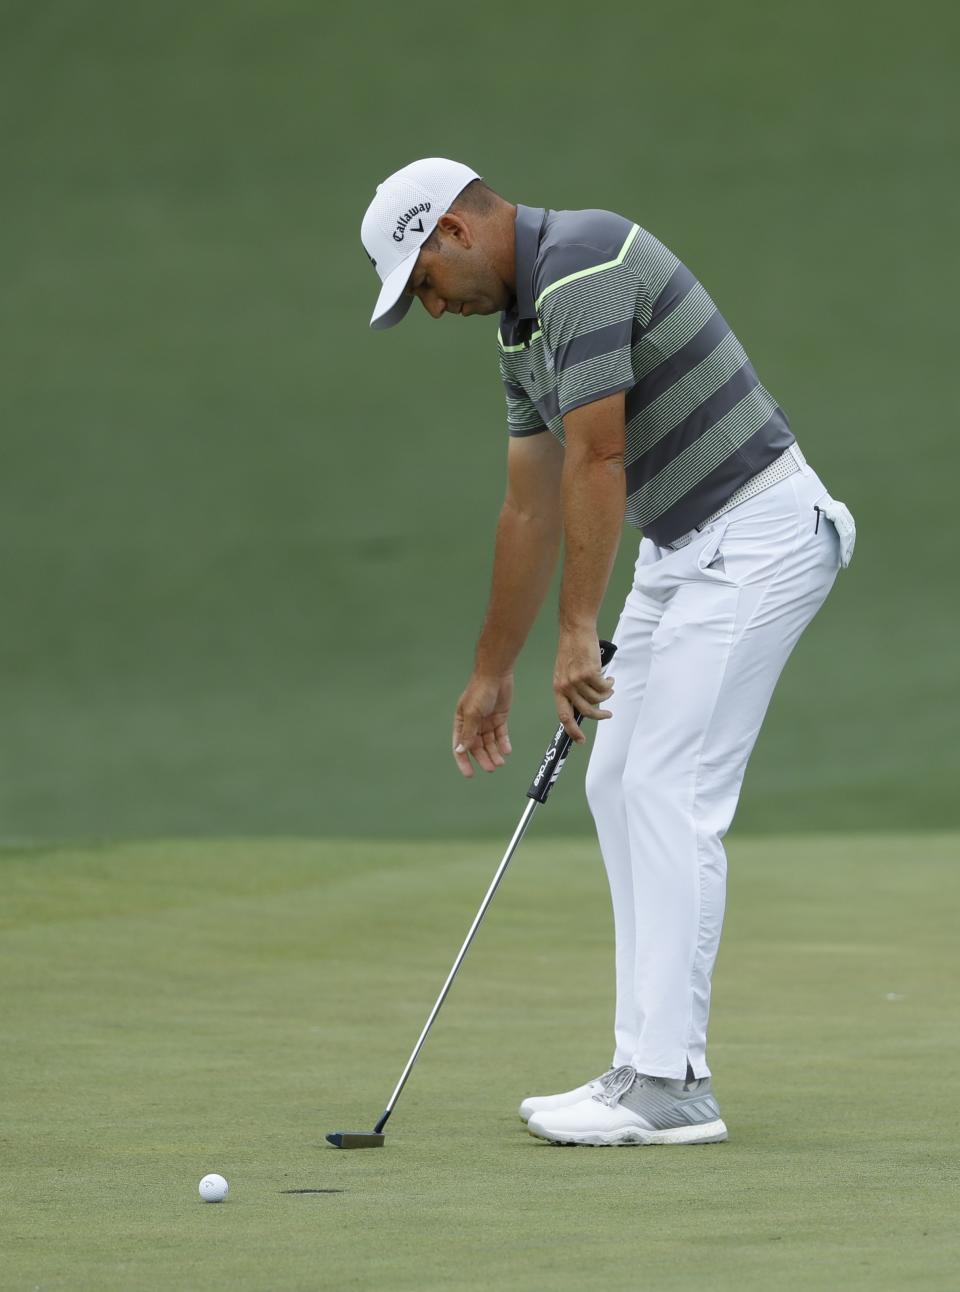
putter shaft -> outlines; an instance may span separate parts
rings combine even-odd
[[[525,832],[539,803],[536,799],[530,799],[509,843],[451,969],[382,1115],[375,1127],[375,1133],[381,1134],[421,1050],[432,1025],[452,984],[483,918],[494,896],[511,859]]]
[[[546,801],[559,776],[572,743],[572,739],[561,722],[527,792],[528,802],[455,960],[381,1117],[372,1132],[336,1132],[325,1136],[330,1144],[339,1148],[382,1147],[384,1142],[383,1131],[432,1026],[516,849],[522,839],[539,804]],[[600,640],[601,667],[608,665],[616,652],[616,645]],[[582,723],[582,716],[575,708],[574,718],[578,726]]]

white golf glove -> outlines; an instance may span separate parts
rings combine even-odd
[[[840,549],[841,565],[844,569],[849,566],[854,550],[856,535],[856,527],[854,519],[850,511],[842,501],[835,500],[828,495],[819,506],[819,511],[833,523],[840,541]]]

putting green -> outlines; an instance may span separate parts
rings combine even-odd
[[[960,835],[732,839],[727,929],[718,962],[710,1055],[730,1143],[696,1149],[562,1150],[533,1141],[515,1115],[521,1096],[580,1082],[609,1059],[612,971],[608,901],[594,843],[532,838],[519,853],[390,1124],[384,1151],[345,1153],[324,1146],[327,1130],[371,1128],[406,1057],[499,857],[501,841],[464,845],[306,841],[142,844],[53,851],[10,850],[1,855],[0,972],[4,981],[1,1284],[4,1289],[188,1289],[593,1289],[947,1288],[955,1286],[958,1122],[953,1092],[960,1036],[955,977],[955,914],[960,893]],[[226,1205],[202,1205],[196,1185],[206,1171],[223,1172],[232,1188]]]

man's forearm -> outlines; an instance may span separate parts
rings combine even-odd
[[[622,457],[596,455],[587,451],[575,454],[568,445],[562,480],[565,545],[560,605],[560,625],[563,630],[594,629],[607,586],[621,536],[626,500],[625,474]]]
[[[502,676],[511,670],[545,599],[558,556],[562,530],[559,517],[531,516],[518,511],[507,502],[502,508],[497,528],[491,592],[486,616],[476,651],[475,668],[478,673],[493,677]]]

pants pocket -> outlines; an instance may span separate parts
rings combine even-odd
[[[719,520],[706,534],[705,541],[698,547],[696,555],[696,565],[699,573],[708,579],[715,579],[728,583],[734,583],[727,569],[723,548],[723,542],[729,521]]]

